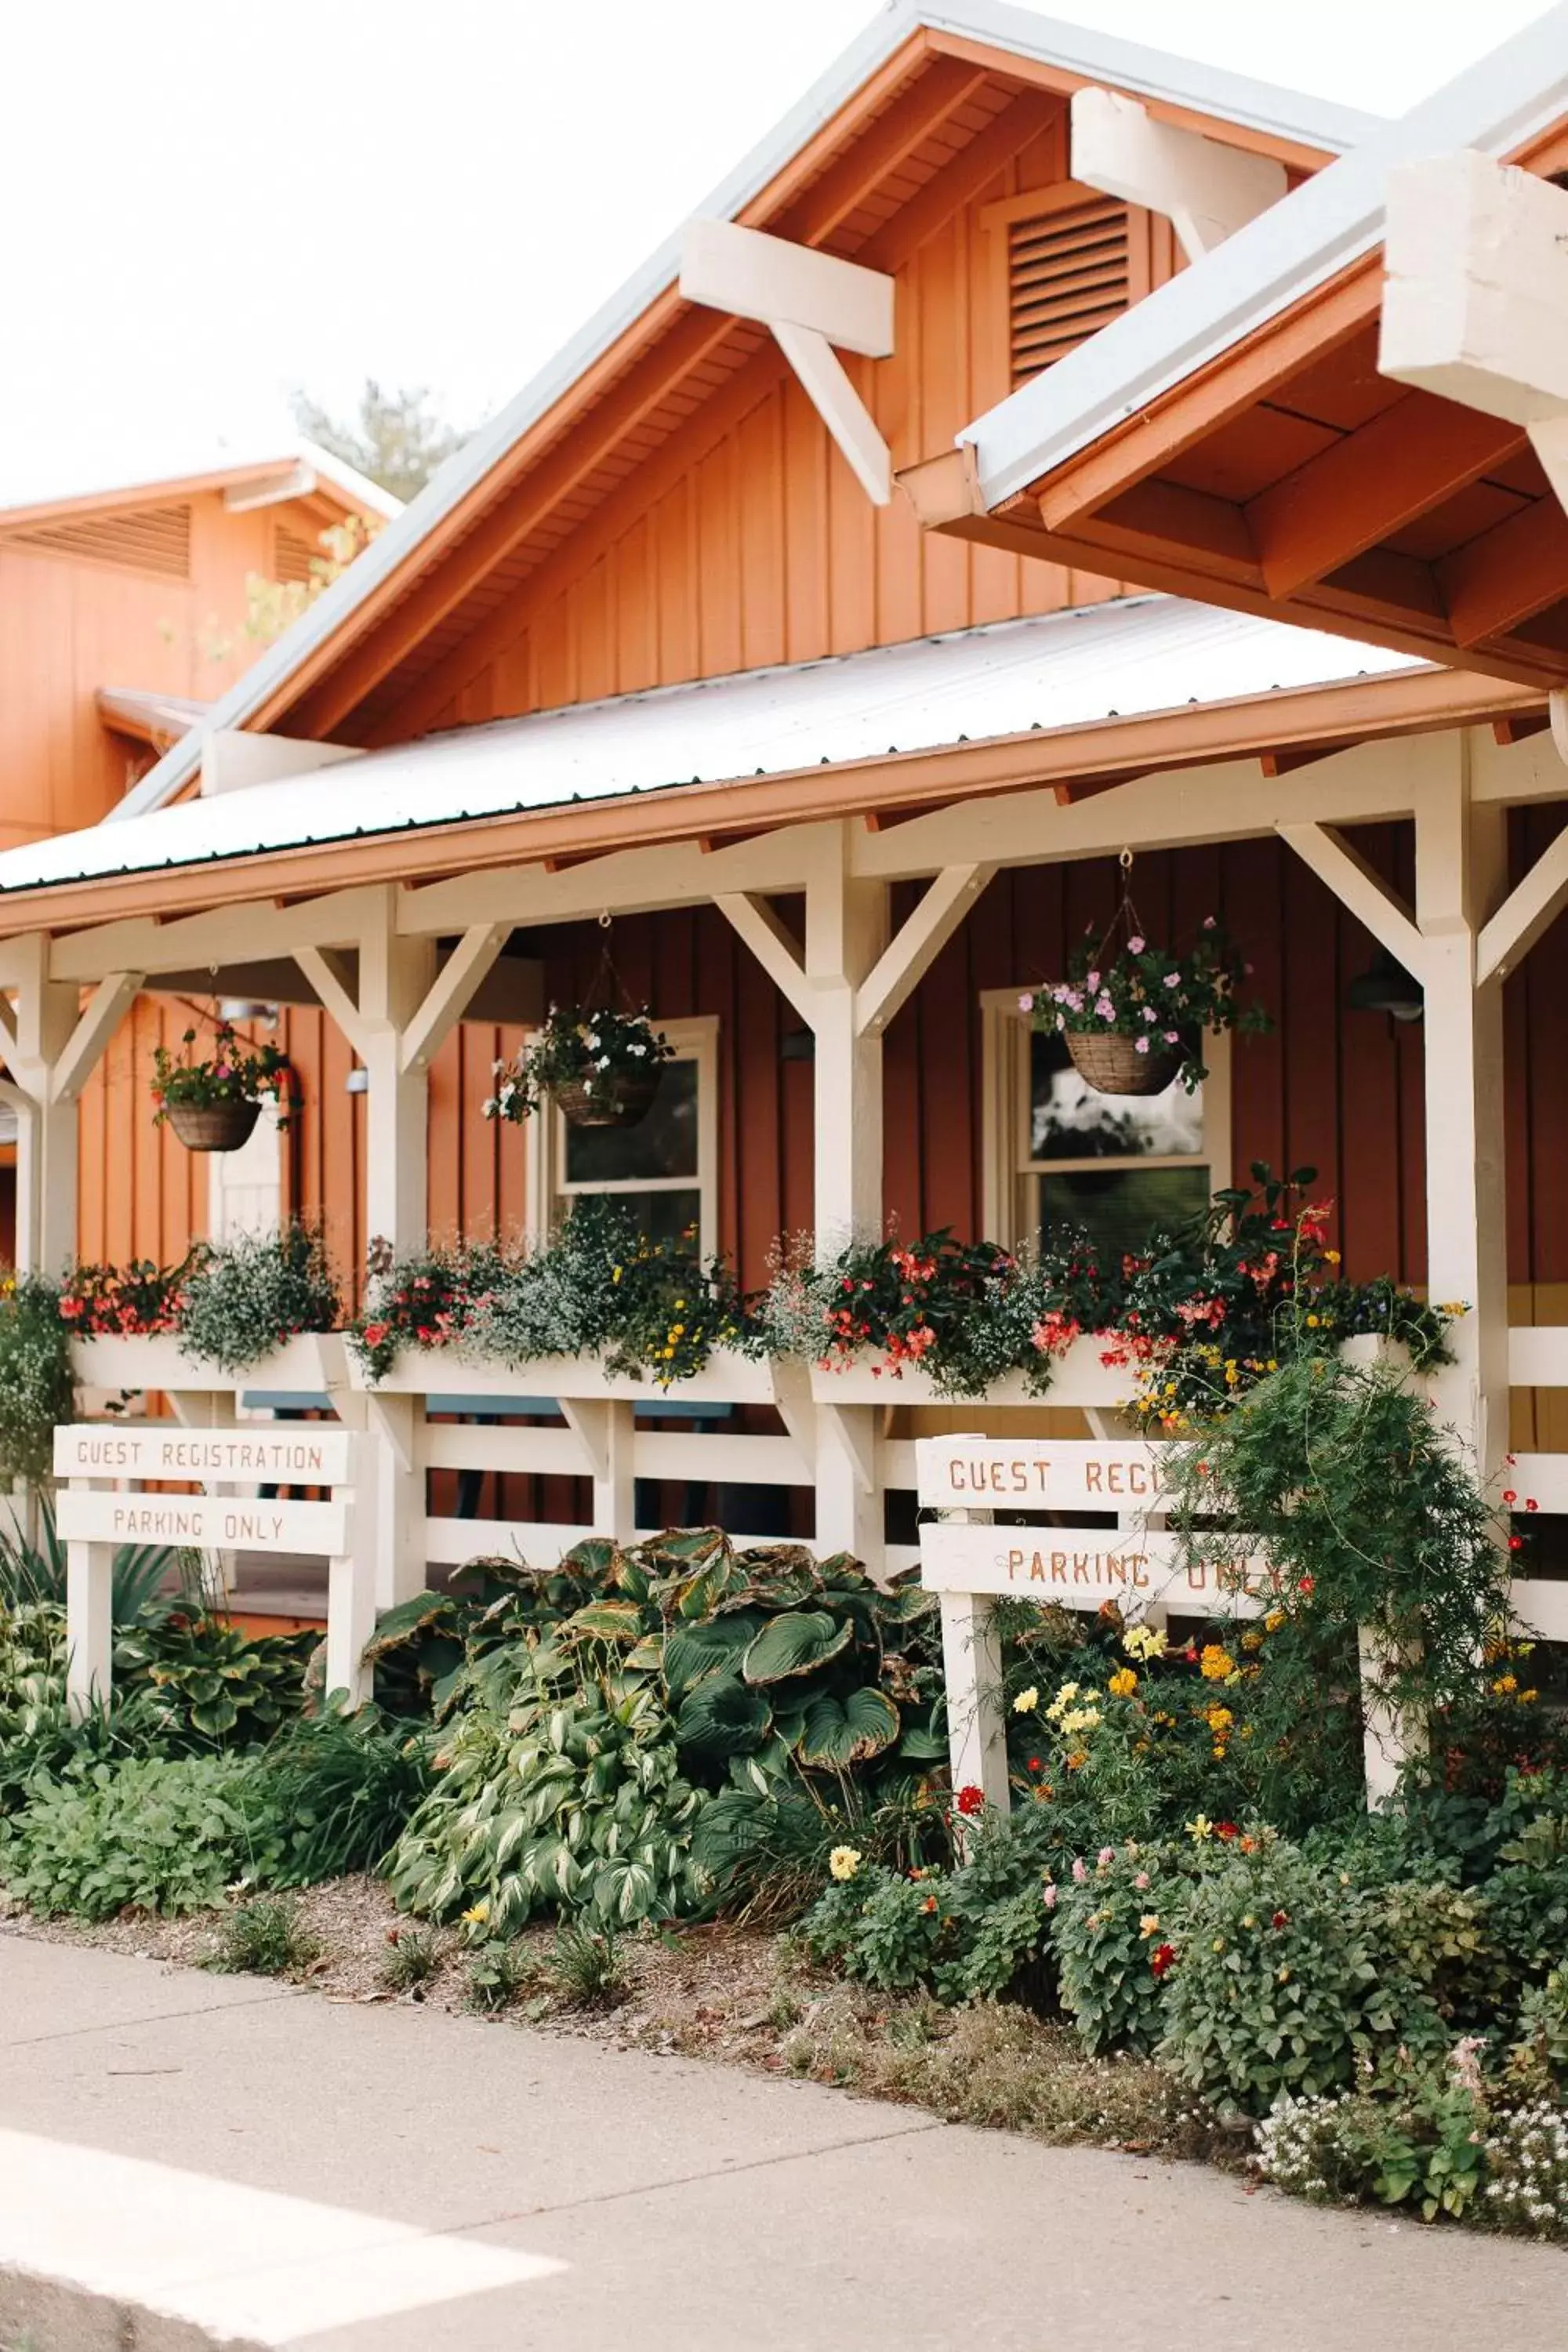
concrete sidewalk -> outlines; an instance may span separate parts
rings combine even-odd
[[[255,1979],[221,1979],[0,1933],[0,2347],[27,2330],[28,2352],[189,2352],[214,2341],[351,2352],[592,2352],[623,2343],[640,2352],[938,2352],[969,2342],[997,2352],[1539,2352],[1568,2336],[1568,2268],[1555,2251],[1297,2205],[1203,2169],[1041,2146],[795,2083],[404,2007],[352,2007]],[[68,2280],[103,2299],[66,2311],[23,2273]],[[119,2304],[173,2315],[124,2319]]]

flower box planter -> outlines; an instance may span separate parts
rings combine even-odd
[[[72,1343],[72,1365],[79,1384],[104,1390],[232,1392],[265,1391],[297,1393],[328,1393],[347,1386],[344,1342],[340,1334],[299,1334],[239,1372],[225,1372],[210,1362],[187,1356],[174,1335],[83,1338]]]
[[[950,1406],[973,1402],[977,1406],[1090,1408],[1110,1412],[1125,1406],[1135,1392],[1135,1377],[1129,1367],[1107,1367],[1102,1360],[1106,1341],[1091,1336],[1079,1339],[1055,1361],[1050,1387],[1045,1396],[1030,1395],[1022,1370],[992,1384],[982,1398],[957,1399],[938,1390],[930,1374],[910,1364],[896,1371],[878,1358],[868,1358],[837,1370],[813,1363],[810,1371],[811,1395],[823,1404]]]
[[[428,1395],[456,1394],[507,1398],[605,1400],[656,1405],[667,1399],[695,1404],[773,1403],[779,1392],[781,1375],[787,1383],[790,1368],[724,1349],[716,1350],[701,1372],[662,1389],[649,1377],[639,1380],[607,1372],[596,1358],[549,1357],[514,1368],[468,1356],[458,1348],[405,1349],[384,1379],[376,1382],[352,1353],[347,1359],[349,1381],[354,1389],[373,1394]]]

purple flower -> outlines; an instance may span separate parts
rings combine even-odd
[[[1131,936],[1127,942],[1128,952],[1135,956],[1143,953],[1146,942],[1142,936]]]

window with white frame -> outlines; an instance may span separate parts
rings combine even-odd
[[[984,999],[986,1235],[1013,1247],[1044,1244],[1071,1229],[1087,1230],[1110,1263],[1143,1248],[1155,1232],[1183,1223],[1204,1210],[1215,1188],[1230,1181],[1230,1038],[1226,1034],[1203,1041],[1209,1076],[1194,1095],[1176,1083],[1156,1097],[1115,1097],[1098,1093],[1076,1072],[1060,1034],[1036,1031],[1019,1005],[1019,992],[993,992]]]
[[[705,1255],[716,1251],[718,1155],[716,1017],[658,1024],[676,1053],[664,1066],[659,1089],[649,1110],[634,1127],[575,1128],[548,1101],[537,1119],[530,1197],[546,1205],[538,1225],[550,1226],[573,1200],[591,1193],[617,1199],[632,1213],[642,1233],[654,1241],[693,1240]]]

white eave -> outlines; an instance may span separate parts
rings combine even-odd
[[[1047,17],[1003,0],[964,0],[963,6],[921,5],[921,0],[893,0],[696,212],[730,220],[752,200],[878,68],[921,26],[945,31],[1144,97],[1163,99],[1215,119],[1337,154],[1379,130],[1382,119]],[[423,491],[215,706],[211,721],[217,728],[242,729],[321,645],[390,577],[443,518],[462,503],[571,386],[679,275],[679,231],[667,240],[512,401],[450,457]],[[114,810],[110,821],[122,821],[163,805],[186,787],[199,764],[200,743],[188,740],[172,749]]]
[[[0,894],[501,816],[694,784],[744,787],[755,780],[887,756],[914,754],[1293,690],[1426,667],[1396,653],[1174,599],[1146,597],[978,628],[793,667],[761,670],[462,729],[320,770],[46,839],[0,855]]]
[[[1548,13],[1395,122],[1385,125],[1063,359],[965,428],[959,441],[973,445],[982,505],[991,511],[1154,400],[1381,241],[1387,175],[1397,163],[1469,147],[1494,156],[1510,152],[1568,112],[1568,0],[1560,0]]]

